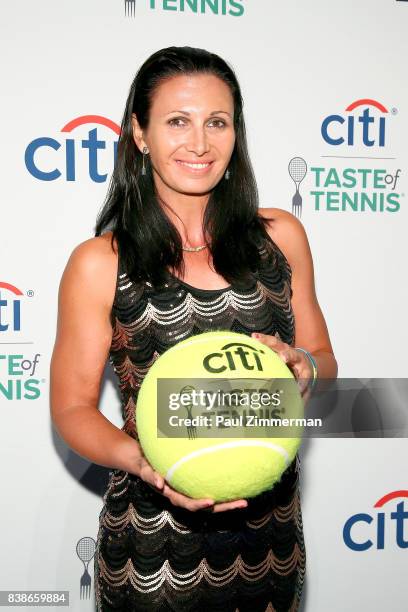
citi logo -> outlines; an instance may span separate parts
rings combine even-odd
[[[377,146],[384,147],[386,143],[386,119],[389,113],[385,106],[376,100],[370,99],[360,99],[355,101],[346,107],[344,114],[333,114],[326,117],[323,121],[321,127],[321,135],[326,143],[333,146],[337,146],[345,144],[349,146],[362,145],[369,147]],[[392,111],[396,114],[396,108]]]
[[[390,530],[395,536],[395,542],[399,548],[408,548],[408,541],[404,540],[404,523],[408,518],[408,510],[405,509],[404,503],[404,499],[408,497],[408,490],[398,490],[387,494],[378,500],[374,505],[374,509],[384,508],[388,503],[399,498],[403,498],[401,502],[391,506],[392,510],[387,512],[383,511],[370,514],[366,513],[358,513],[350,517],[343,526],[343,539],[345,544],[353,551],[365,551],[373,547],[379,550],[385,548],[385,537],[386,531]],[[363,536],[356,536],[356,531],[366,534]]]
[[[17,331],[21,331],[21,302],[20,298],[23,294],[21,290],[14,286],[8,283],[0,281],[0,332]]]
[[[260,355],[265,353],[262,349],[258,350],[249,345],[242,343],[233,342],[227,344],[222,347],[220,352],[216,352],[206,355],[203,361],[203,366],[208,372],[215,373],[223,372],[227,370],[231,371],[235,371],[237,367],[252,371],[254,370],[263,371]]]
[[[98,184],[107,181],[108,172],[102,172],[100,160],[101,152],[104,152],[104,171],[107,165],[109,171],[114,164],[117,156],[117,141],[116,136],[120,135],[120,126],[106,117],[95,115],[84,115],[70,121],[62,127],[61,132],[62,136],[58,140],[48,136],[42,136],[31,141],[25,150],[25,164],[28,171],[34,178],[43,181],[53,181],[59,179],[70,181],[76,181],[78,164],[85,165],[90,179]],[[115,137],[115,141],[107,141],[98,135],[98,128],[94,127],[88,130],[87,138],[79,137],[75,138],[75,130],[87,124],[92,125],[103,126],[105,134],[107,129],[112,131]],[[105,151],[110,147],[112,152]],[[71,136],[66,138],[66,134]]]

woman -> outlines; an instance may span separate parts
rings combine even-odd
[[[283,357],[299,379],[308,383],[315,377],[336,377],[337,367],[326,326],[315,295],[312,258],[303,226],[292,214],[276,209],[259,209],[256,186],[247,151],[241,92],[233,70],[219,57],[201,49],[171,47],[154,53],[139,70],[131,86],[124,114],[115,167],[107,199],[97,221],[95,236],[75,247],[61,279],[57,336],[51,366],[51,413],[58,432],[74,450],[91,461],[111,468],[108,487],[103,499],[95,560],[95,595],[98,610],[246,611],[298,610],[306,565],[298,485],[299,461],[297,456],[273,490],[252,499],[218,503],[210,499],[193,500],[173,490],[148,464],[137,441],[135,411],[139,386],[154,360],[175,343],[191,335],[212,329],[229,329],[250,335],[255,334]],[[119,430],[97,410],[101,380],[107,356],[117,374],[125,424]],[[301,390],[308,397],[309,384]]]

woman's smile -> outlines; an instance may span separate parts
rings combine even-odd
[[[198,174],[204,174],[208,171],[211,166],[213,162],[189,162],[181,160],[176,160],[176,163],[182,168],[189,173]]]

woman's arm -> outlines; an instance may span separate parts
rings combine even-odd
[[[138,442],[107,419],[98,409],[101,381],[112,339],[110,316],[115,291],[117,271],[117,256],[112,252],[109,235],[92,238],[77,246],[72,253],[62,276],[59,292],[57,334],[50,367],[50,395],[51,417],[57,431],[70,448],[89,461],[111,468],[123,470],[136,475],[157,489],[160,493],[169,498],[172,504],[196,511],[204,508],[219,512],[248,506],[245,499],[216,503],[210,499],[192,499],[176,491],[165,482],[164,478],[153,469],[145,458]]]
[[[64,441],[81,456],[99,465],[134,472],[140,459],[140,448],[136,441],[109,421],[98,409],[101,381],[112,338],[112,329],[109,317],[114,296],[117,267],[117,255],[112,251],[109,240],[105,237],[96,237],[83,242],[73,250],[62,276],[59,289],[57,333],[50,366],[50,404],[52,420],[56,429]]]
[[[291,302],[295,320],[295,347],[300,347],[310,352],[316,361],[318,373],[318,378],[336,378],[338,370],[337,362],[334,355],[326,323],[317,299],[315,289],[313,259],[305,230],[301,222],[292,214],[283,210],[271,208],[259,209],[262,216],[277,218],[267,230],[272,239],[285,255],[292,269],[292,289],[293,293]]]

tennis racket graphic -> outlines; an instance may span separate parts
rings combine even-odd
[[[292,213],[300,219],[302,212],[302,198],[299,192],[299,186],[302,181],[305,177],[307,172],[307,166],[306,162],[303,158],[299,157],[295,157],[290,160],[288,167],[289,174],[294,182],[296,187],[296,191],[292,199]]]
[[[91,591],[91,578],[88,571],[88,566],[95,553],[96,547],[96,541],[91,537],[83,537],[77,542],[76,551],[79,558],[84,564],[84,572],[80,580],[80,599],[89,599]]]

